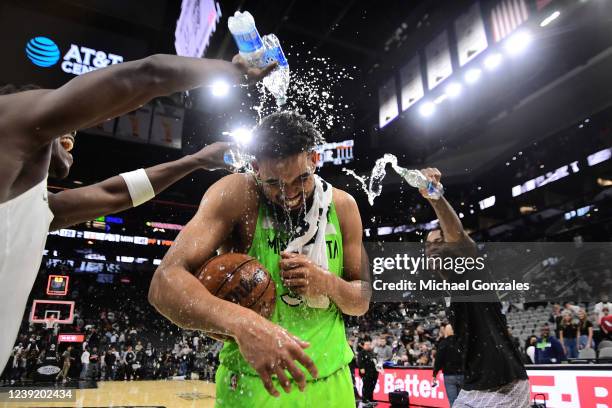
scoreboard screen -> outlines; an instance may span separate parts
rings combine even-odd
[[[69,276],[63,275],[50,275],[48,278],[47,292],[46,290],[47,295],[64,296],[68,293],[68,288]]]

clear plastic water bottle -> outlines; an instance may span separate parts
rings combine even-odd
[[[283,106],[286,102],[286,94],[290,79],[289,66],[277,36],[272,33],[261,38],[255,25],[254,18],[248,11],[242,12],[236,11],[234,15],[229,17],[228,22],[228,26],[238,47],[240,54],[250,66],[256,66],[262,68],[274,62],[278,62],[278,67],[262,80],[264,85],[275,98],[278,106]]]
[[[242,12],[236,11],[234,15],[229,17],[228,22],[228,27],[234,38],[239,50],[240,54],[250,66],[260,66],[264,50],[263,42],[256,28],[253,16],[247,11]]]
[[[230,171],[235,173],[239,173],[252,172],[252,168],[251,163],[254,159],[254,157],[240,150],[239,146],[234,146],[224,152],[223,158],[225,163],[230,167]]]
[[[439,199],[444,193],[443,187],[441,183],[434,184],[433,182],[428,180],[422,172],[418,170],[409,170],[404,168],[400,168],[399,175],[407,181],[412,187],[422,189],[426,189],[428,193],[429,198],[434,199]]]
[[[263,37],[264,50],[263,61],[263,66],[266,66],[274,62],[278,62],[278,67],[262,80],[265,86],[276,99],[277,106],[281,106],[285,104],[287,99],[286,95],[290,80],[290,75],[289,66],[284,54],[279,40],[275,34],[268,34]]]

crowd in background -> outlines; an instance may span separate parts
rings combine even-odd
[[[218,356],[222,344],[197,332],[179,330],[166,320],[143,317],[150,311],[135,305],[132,313],[109,310],[100,311],[97,319],[85,319],[81,311],[75,313],[74,324],[68,326],[50,322],[46,325],[36,324],[28,324],[19,336],[7,365],[2,375],[2,383],[18,384],[34,379],[37,366],[52,364],[63,368],[66,349],[70,357],[66,379],[58,375],[57,381],[82,380],[125,380],[187,378],[198,378],[204,380],[213,380],[215,371],[219,363]],[[84,335],[84,343],[58,344],[59,331]],[[156,325],[144,326],[145,319]]]
[[[73,280],[69,298],[75,300],[77,306],[72,325],[47,324],[30,324],[26,315],[10,360],[2,374],[2,381],[6,383],[18,383],[34,379],[36,367],[53,362],[62,369],[66,353],[66,344],[58,343],[58,334],[63,333],[83,334],[85,342],[74,344],[69,353],[70,365],[65,377],[86,380],[124,380],[186,378],[213,380],[219,361],[219,352],[223,344],[198,332],[182,330],[157,313],[147,302],[146,287],[137,279],[130,285],[102,285],[94,283],[95,276],[83,275]],[[444,305],[420,305],[413,303],[373,303],[365,316],[346,318],[348,340],[357,356],[364,342],[370,341],[377,369],[387,366],[433,366],[436,358],[437,347],[445,332],[444,328],[448,323]],[[551,313],[530,336],[513,337],[513,341],[523,355],[525,363],[559,363],[569,358],[576,358],[581,349],[597,347],[604,339],[612,340],[612,304],[605,299],[590,308],[591,314],[585,312],[586,305],[547,305]],[[505,304],[506,313],[517,313],[525,307],[519,304]],[[551,342],[551,347],[544,349],[536,346],[544,340]],[[36,285],[32,297],[44,297],[44,293],[36,293],[42,285]],[[509,331],[516,329],[509,324]],[[48,271],[40,274],[45,277]]]

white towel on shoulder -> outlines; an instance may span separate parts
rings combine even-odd
[[[325,236],[328,229],[328,212],[331,206],[332,200],[332,186],[315,174],[315,186],[312,205],[305,216],[302,230],[300,235],[294,238],[288,245],[284,252],[290,252],[299,253],[305,255],[322,268],[327,271],[328,267],[327,250]],[[320,295],[321,296],[310,297],[306,299],[307,305],[314,308],[327,308],[330,302],[328,296]]]

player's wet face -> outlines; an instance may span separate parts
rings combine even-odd
[[[295,210],[304,205],[305,200],[311,196],[314,190],[314,171],[316,167],[316,155],[314,152],[310,153],[305,152],[284,158],[278,159],[264,159],[257,161],[255,168],[257,176],[261,183],[263,192],[267,199],[290,210]]]
[[[67,134],[55,139],[52,143],[52,148],[51,159],[49,169],[49,175],[55,178],[62,179],[68,176],[71,167],[73,163],[73,157],[70,152],[74,145],[74,134]]]

